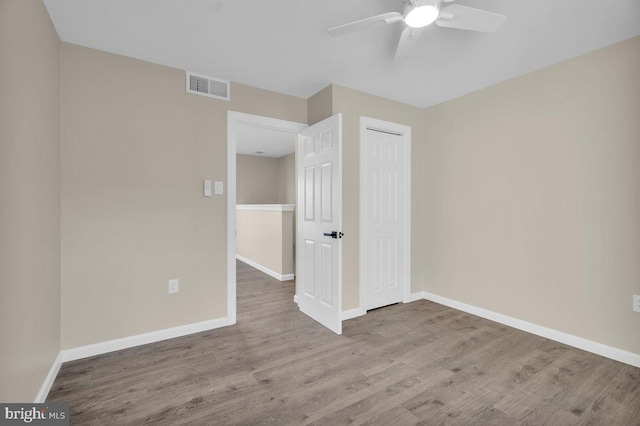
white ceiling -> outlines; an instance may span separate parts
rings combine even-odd
[[[256,155],[277,158],[294,153],[295,141],[295,135],[289,132],[246,125],[238,125],[236,132],[236,154]],[[257,154],[257,151],[262,151],[264,154]]]
[[[296,96],[307,98],[329,84],[334,83],[421,107],[433,105],[591,51],[640,34],[640,0],[458,0],[459,3],[506,15],[509,19],[498,32],[491,35],[430,26],[424,32],[412,57],[400,65],[393,65],[392,57],[403,23],[333,38],[325,31],[330,27],[389,11],[402,11],[403,0],[48,0],[44,0],[60,37],[64,41]]]

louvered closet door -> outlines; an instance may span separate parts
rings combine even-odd
[[[366,244],[367,281],[365,285],[365,301],[367,310],[399,302],[403,299],[403,279],[404,243],[403,238],[405,189],[403,168],[404,162],[403,136],[367,129],[366,149],[367,161],[367,191],[364,199],[367,204],[367,222],[368,232]]]
[[[297,153],[298,157],[297,173],[298,187],[297,221],[298,225],[297,248],[297,300],[301,311],[336,333],[341,335],[341,240],[340,236],[342,222],[341,115],[337,114],[302,131],[299,136]],[[330,236],[331,232],[336,232],[336,239]]]

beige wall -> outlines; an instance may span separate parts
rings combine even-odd
[[[0,6],[0,321],[0,402],[33,402],[60,349],[60,168],[59,39],[41,0],[1,0]]]
[[[420,157],[426,171],[421,187],[428,207],[419,219],[426,223],[426,232],[421,234],[427,245],[418,262],[426,264],[426,291],[640,354],[640,314],[632,313],[632,294],[640,294],[640,36],[612,46],[428,109],[424,114],[426,122],[425,149]]]
[[[237,154],[236,159],[236,204],[295,204],[295,155],[292,154],[278,158],[251,155]]]
[[[423,140],[424,110],[404,104],[332,84],[332,113],[343,113],[343,231],[345,235],[343,242],[343,311],[360,307],[359,290],[359,163],[360,141],[359,136],[360,116],[364,116],[410,126],[412,130],[412,184],[414,189],[412,193],[412,235],[411,292],[417,292],[423,289],[423,265],[424,242],[421,236],[425,234],[424,218],[424,204],[423,193],[417,189],[424,180],[424,172],[421,159],[425,156]]]
[[[281,203],[279,190],[280,182],[280,159],[276,158],[253,155],[248,155],[238,154],[236,157],[236,200],[237,204],[276,204]]]
[[[293,212],[250,210],[243,210],[239,209],[236,213],[237,242],[237,254],[271,270],[281,275],[294,274],[293,261]]]
[[[278,197],[279,203],[286,204],[296,204],[296,191],[295,186],[296,182],[295,167],[295,154],[291,154],[279,158],[278,171]]]
[[[333,115],[333,85],[330,85],[325,88],[308,99],[308,114],[307,123],[311,125],[315,124]]]
[[[282,217],[282,272],[283,275],[290,274],[295,274],[295,229],[295,211],[291,212],[283,212]]]
[[[295,153],[277,158],[238,154],[237,159],[237,169],[236,173],[237,179],[236,188],[237,204],[296,204]],[[285,232],[292,232],[292,253],[293,264],[292,268],[295,269],[295,217],[289,228],[285,228]]]
[[[62,348],[69,348],[226,316],[226,196],[202,197],[202,180],[226,180],[226,131],[227,109],[299,122],[307,121],[306,100],[231,83],[232,101],[228,102],[185,93],[183,71],[64,43],[61,48],[62,164]],[[167,279],[180,278],[180,293],[167,295]]]

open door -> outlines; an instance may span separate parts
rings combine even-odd
[[[297,231],[297,284],[296,299],[301,311],[336,333],[341,335],[342,288],[341,284],[342,192],[342,116],[338,114],[300,131],[297,143]]]

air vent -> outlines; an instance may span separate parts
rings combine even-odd
[[[230,101],[230,82],[225,80],[216,79],[209,77],[195,74],[187,71],[186,74],[186,92]]]

